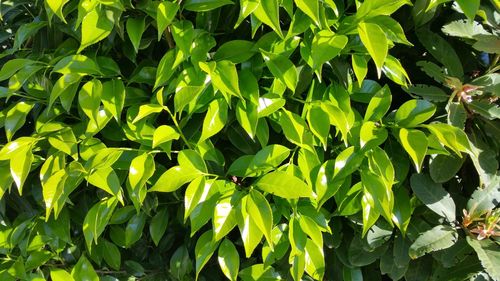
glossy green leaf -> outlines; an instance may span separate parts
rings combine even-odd
[[[283,36],[280,25],[279,18],[279,5],[278,0],[260,0],[260,4],[255,9],[252,15],[256,17],[258,20],[272,28],[280,37],[284,37]]]
[[[456,1],[468,19],[473,20],[475,17],[480,5],[480,0],[458,0]]]
[[[425,155],[426,155],[428,146],[428,140],[426,135],[421,131],[414,129],[409,129],[401,128],[399,131],[399,138],[401,143],[403,147],[407,152],[413,161],[417,172],[420,173]]]
[[[378,75],[380,78],[382,68],[386,59],[388,52],[388,44],[386,36],[384,32],[378,25],[372,23],[368,23],[360,22],[357,29],[361,40],[363,44],[374,61],[377,68]]]
[[[145,198],[147,192],[146,187],[146,183],[153,174],[155,170],[155,164],[153,156],[147,153],[143,153],[133,159],[130,165],[129,172],[128,182],[130,186],[128,196],[132,201],[138,211]]]
[[[172,192],[178,189],[183,185],[191,181],[195,178],[202,174],[201,172],[190,167],[174,166],[163,173],[153,186],[148,190],[151,192],[155,191],[158,192]]]
[[[38,21],[40,22],[31,22],[22,24],[17,30],[15,35],[14,44],[12,48],[13,50],[17,50],[20,49],[22,44],[31,37],[38,33],[39,30],[47,25],[47,22],[43,21]]]
[[[308,128],[306,122],[301,117],[296,114],[286,110],[284,110],[280,116],[280,124],[287,139],[291,142],[309,150],[314,151],[312,143],[313,137],[311,133],[307,130]]]
[[[176,140],[179,139],[180,135],[173,127],[166,125],[161,125],[154,131],[153,140],[153,148],[172,140]]]
[[[106,240],[104,240],[104,242],[103,246],[107,250],[103,251],[103,257],[107,264],[112,268],[116,270],[119,270],[121,265],[121,253],[117,246],[113,243],[110,242]]]
[[[434,182],[439,183],[443,183],[448,181],[454,177],[458,172],[462,166],[464,162],[465,158],[460,158],[454,155],[437,155],[430,161],[429,169],[430,175]]]
[[[206,264],[211,257],[215,252],[218,246],[218,242],[214,242],[212,237],[213,235],[212,231],[207,231],[201,235],[198,239],[196,243],[195,249],[196,269],[196,281],[198,278],[201,270]]]
[[[94,44],[106,38],[110,34],[113,29],[113,22],[108,17],[107,13],[99,9],[96,9],[91,11],[83,18],[81,30],[81,44],[78,50],[79,54],[83,50],[89,46]]]
[[[294,0],[295,3],[299,9],[312,19],[315,24],[319,27],[321,27],[320,16],[320,10],[319,12],[320,6],[320,2],[316,1],[298,0]]]
[[[214,60],[219,61],[226,60],[230,61],[235,64],[244,62],[251,58],[255,53],[253,49],[254,43],[250,41],[242,40],[232,40],[221,45],[217,50],[214,56]]]
[[[424,125],[438,140],[441,144],[449,148],[459,156],[461,157],[461,152],[470,152],[471,150],[469,140],[467,136],[464,131],[454,126],[448,124],[438,123]]]
[[[414,127],[426,121],[431,118],[434,114],[436,110],[436,106],[433,104],[425,100],[410,100],[401,105],[397,111],[396,110],[395,120],[399,126],[403,127],[408,128]]]
[[[98,66],[93,59],[83,55],[74,55],[65,57],[58,61],[57,65],[54,65],[53,72],[64,74],[75,74],[88,75],[92,75],[101,74]]]
[[[340,35],[336,34],[329,30],[323,30],[316,33],[312,41],[311,48],[311,55],[313,63],[312,67],[314,71],[319,71],[324,63],[329,61],[335,57],[339,55],[346,45],[348,41],[347,35]],[[307,3],[318,2],[316,1],[302,1]]]
[[[294,64],[290,60],[283,56],[271,53],[261,50],[262,55],[267,66],[270,72],[289,88],[291,91],[295,91],[298,81],[298,75],[297,70]]]
[[[114,79],[103,83],[102,96],[101,95],[103,107],[107,110],[112,114],[116,121],[120,122],[121,118],[121,114],[124,106],[126,94],[124,85],[122,81],[117,79]]]
[[[211,137],[216,134],[221,130],[222,130],[225,125],[227,121],[228,115],[228,105],[224,100],[220,99],[216,99],[210,103],[208,110],[203,122],[203,128],[201,136],[199,142],[201,142]]]
[[[361,55],[357,55],[353,54],[351,57],[353,70],[358,81],[358,85],[361,87],[364,80],[368,72],[368,61],[366,57]]]
[[[154,243],[158,246],[166,230],[168,225],[169,219],[168,209],[164,208],[155,215],[152,219],[149,225],[149,231],[152,239]]]
[[[66,21],[63,14],[63,9],[64,5],[66,5],[69,0],[45,0],[45,5],[50,9],[52,13],[58,16],[63,23],[66,23]]]
[[[105,229],[118,202],[117,200],[112,197],[111,198],[103,200],[95,204],[87,213],[84,220],[83,225],[83,231],[87,247],[90,251],[94,240],[97,244],[98,239]],[[79,279],[77,276],[77,280]]]
[[[237,223],[236,212],[233,202],[234,202],[233,192],[230,192],[223,195],[219,200],[216,205],[214,209],[213,220],[213,226],[214,240],[218,241],[224,237],[235,227]]]
[[[134,215],[129,221],[125,229],[125,247],[129,247],[135,243],[142,237],[143,231],[146,221],[146,214],[142,212],[141,213]]]
[[[220,7],[225,5],[234,4],[232,1],[228,0],[188,0],[183,3],[184,10],[185,9],[190,11],[199,12],[206,12]]]
[[[5,116],[4,127],[6,136],[8,141],[10,142],[14,134],[25,124],[27,116],[34,106],[34,104],[22,101],[15,104],[15,106],[8,110]]]
[[[145,18],[143,17],[141,18],[129,18],[126,22],[126,29],[133,46],[136,53],[138,52],[141,41],[142,35],[145,29]]]
[[[92,265],[84,255],[82,255],[75,266],[73,268],[71,272],[71,276],[72,276],[74,280],[82,280],[95,281],[99,281],[99,278]]]
[[[235,246],[230,240],[224,239],[219,247],[218,254],[218,261],[222,271],[227,278],[231,280],[237,280],[237,276],[239,271],[240,258]]]
[[[123,201],[123,193],[121,187],[120,181],[115,171],[110,167],[105,167],[103,168],[97,169],[88,176],[87,181],[91,184],[103,190],[112,195],[116,196],[119,201]]]
[[[245,251],[245,255],[247,258],[251,256],[254,250],[261,241],[262,239],[263,233],[262,233],[252,217],[252,214],[247,213],[247,201],[250,196],[246,196],[241,199],[240,204],[238,207],[237,215],[238,225],[243,243]]]
[[[246,210],[248,214],[252,214],[251,218],[259,229],[264,235],[271,249],[273,249],[273,244],[271,236],[271,232],[273,227],[273,220],[272,211],[268,201],[266,199],[260,192],[256,191],[250,191],[246,204]]]
[[[30,172],[32,161],[33,163],[34,157],[32,152],[32,148],[31,144],[26,146],[23,146],[15,152],[10,160],[10,172],[11,176],[15,183],[18,189],[20,196],[22,193],[23,187],[26,181],[29,172]]]
[[[315,279],[319,280],[323,279],[324,274],[326,270],[324,257],[323,248],[317,245],[308,239],[305,248],[305,270],[309,275]]]
[[[154,87],[155,89],[166,84],[175,72],[177,68],[182,62],[185,58],[183,52],[177,49],[171,49],[165,54],[160,61],[158,65]]]
[[[164,2],[160,2],[157,9],[156,18],[158,34],[158,40],[159,42],[161,38],[163,33],[173,20],[179,9],[179,5],[178,3],[174,3],[167,1],[162,1]]]
[[[50,276],[53,281],[74,281],[75,279],[66,271],[62,269],[54,269],[50,271]]]
[[[296,199],[302,197],[312,197],[312,191],[310,187],[303,181],[296,177],[280,171],[276,171],[265,175],[254,184],[260,189],[264,191],[286,199]]]

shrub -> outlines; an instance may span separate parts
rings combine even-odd
[[[217,0],[152,1],[148,0],[48,0],[42,1],[0,0],[0,129],[0,228],[0,280],[268,280],[399,280],[500,280],[499,223],[500,179],[497,163],[500,149],[499,56],[498,1],[460,0],[364,0]]]

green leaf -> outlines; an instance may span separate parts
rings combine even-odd
[[[114,197],[112,197],[103,200],[95,204],[87,213],[84,220],[83,225],[83,231],[87,247],[91,252],[92,246],[92,242],[94,241],[97,243],[99,237],[104,231],[109,221],[118,202]],[[78,277],[77,280],[81,280]]]
[[[410,257],[414,259],[418,258],[428,253],[448,248],[452,246],[456,241],[458,237],[458,233],[453,227],[445,225],[439,225],[425,232],[418,237],[410,247],[409,252]]]
[[[286,102],[286,100],[277,95],[273,94],[268,94],[270,95],[265,95],[261,97],[259,97],[257,110],[258,112],[258,118],[266,117],[267,116],[275,112],[284,106]]]
[[[66,74],[96,75],[101,73],[98,66],[93,59],[83,55],[73,55],[65,57],[58,61],[58,62],[54,67],[52,71],[57,73]]]
[[[234,4],[232,1],[228,0],[187,0],[182,4],[184,4],[183,8],[189,11],[200,12],[205,12],[216,9],[220,7],[225,5]]]
[[[175,72],[177,67],[183,62],[184,58],[184,53],[176,48],[177,49],[171,49],[167,52],[165,54],[160,61],[158,65],[154,87],[155,89],[166,84]]]
[[[330,126],[329,117],[327,113],[319,106],[312,106],[309,110],[307,115],[307,119],[311,131],[315,136],[319,138],[325,150],[327,149],[327,141],[330,131]]]
[[[396,123],[401,127],[411,128],[416,126],[426,121],[431,118],[434,114],[436,110],[436,106],[433,104],[425,100],[419,100],[413,99],[402,104],[396,112],[395,119]]]
[[[123,195],[121,187],[120,181],[115,171],[110,167],[103,167],[94,171],[88,176],[87,181],[91,184],[107,192],[112,195],[116,196],[119,201],[123,201]]]
[[[223,129],[227,121],[228,117],[228,106],[226,102],[222,99],[216,99],[210,103],[208,110],[203,122],[203,128],[201,136],[198,142],[200,143],[211,137],[216,134]]]
[[[132,201],[138,212],[146,196],[147,191],[146,188],[146,183],[149,178],[154,174],[155,168],[155,162],[153,156],[147,153],[143,153],[133,159],[130,165],[129,172],[128,182],[130,186],[129,191],[129,197]]]
[[[500,176],[496,176],[486,187],[482,188],[477,188],[471,196],[467,204],[467,210],[472,219],[481,216],[489,211],[494,209],[498,204],[500,200]]]
[[[164,208],[158,212],[152,219],[150,224],[149,225],[149,231],[152,239],[156,246],[158,246],[167,228],[169,219],[168,210],[167,208]]]
[[[14,44],[12,48],[13,50],[17,50],[20,49],[22,44],[29,38],[37,34],[39,30],[47,25],[47,22],[43,21],[39,22],[33,22],[22,24],[17,30],[15,35]]]
[[[271,266],[264,266],[264,264],[255,264],[251,266],[244,269],[240,271],[239,276],[242,280],[243,281],[265,281],[278,280],[282,280],[282,278],[280,274]]]
[[[21,147],[13,154],[10,160],[10,172],[11,176],[15,183],[18,189],[20,195],[22,195],[23,186],[26,181],[28,175],[31,168],[31,165],[34,159],[32,151],[32,145],[27,145]]]
[[[179,9],[179,3],[174,3],[167,1],[163,1],[159,3],[156,14],[156,18],[158,35],[158,40],[159,42],[161,38],[163,33],[167,27],[174,19]]]
[[[390,79],[396,83],[406,88],[410,82],[410,79],[404,68],[399,60],[390,55],[388,55],[384,63],[384,65],[382,69],[383,73]]]
[[[361,41],[368,51],[368,52],[373,59],[377,68],[378,76],[380,78],[382,68],[386,59],[388,52],[388,44],[386,36],[384,32],[377,24],[361,22],[362,23],[358,23],[358,28],[357,28]]]
[[[283,35],[280,27],[279,4],[278,0],[260,0],[260,5],[257,6],[253,12],[252,15],[256,17],[258,20],[272,28],[279,36],[283,38]]]
[[[50,276],[53,281],[74,281],[75,279],[66,271],[62,269],[52,269],[50,272]]]
[[[237,193],[234,193],[234,191],[230,191],[222,196],[217,203],[214,209],[213,218],[213,231],[215,235],[213,240],[218,241],[227,235],[237,224],[236,211],[234,207],[235,203],[234,203]]]
[[[458,156],[462,157],[460,152],[470,152],[471,150],[470,144],[467,136],[463,130],[454,126],[448,124],[438,123],[426,124],[425,126],[439,141],[442,144],[454,151]]]
[[[380,175],[370,172],[371,171],[361,170],[361,177],[364,188],[364,194],[369,200],[370,205],[375,208],[376,212],[384,216],[385,219],[390,223],[392,223],[392,212],[394,204],[394,196],[390,187],[381,179]]]
[[[61,130],[48,138],[49,143],[55,148],[67,154],[77,161],[78,158],[78,152],[77,141],[75,136],[73,132],[70,128],[66,128]]]
[[[255,11],[260,4],[260,0],[240,0],[240,10],[238,18],[234,28],[236,29],[242,22],[243,20]]]
[[[298,82],[298,74],[294,64],[287,58],[281,55],[277,55],[272,53],[261,50],[261,53],[268,68],[270,72],[291,90],[294,92]]]
[[[31,65],[36,63],[37,62],[27,59],[23,59],[15,58],[17,59],[12,59],[5,62],[0,70],[0,81],[2,81],[8,79],[21,70],[27,66]]]
[[[149,192],[172,192],[178,189],[183,185],[191,181],[200,175],[201,175],[201,172],[190,167],[174,166],[166,171],[166,172],[162,174],[155,184],[149,190]]]
[[[100,107],[102,91],[102,85],[100,81],[96,79],[93,79],[83,85],[79,93],[78,99],[78,103],[80,107],[85,114],[91,121],[92,123],[97,124],[98,116],[100,112]]]
[[[367,65],[368,61],[366,57],[362,55],[357,55],[353,54],[351,57],[352,61],[352,67],[356,77],[357,78],[359,87],[361,87],[364,80],[368,72],[368,67]]]
[[[297,199],[301,197],[312,197],[312,191],[310,187],[304,182],[298,178],[287,173],[281,171],[277,171],[265,175],[254,184],[260,189],[264,191],[286,199]]]
[[[239,271],[240,258],[235,246],[230,240],[224,239],[222,243],[220,244],[218,252],[218,261],[222,271],[227,278],[233,281],[237,280],[238,271]]]
[[[261,241],[263,234],[262,232],[256,224],[253,218],[253,214],[249,214],[247,210],[247,203],[249,196],[246,196],[241,199],[237,214],[238,224],[238,228],[239,228],[245,251],[245,254],[247,258],[251,256],[254,250]]]
[[[64,17],[63,13],[63,9],[64,5],[70,0],[45,0],[45,4],[46,8],[48,7],[51,11],[53,13],[59,17],[62,22],[66,24],[67,23]]]
[[[6,116],[5,114],[5,119],[4,123],[5,133],[7,137],[7,141],[10,142],[14,134],[25,124],[27,116],[34,106],[34,104],[22,101],[16,103],[13,107],[8,110]]]
[[[459,78],[463,77],[464,73],[462,65],[460,58],[455,51],[451,45],[443,38],[435,33],[432,32],[425,28],[421,28],[416,30],[416,34],[418,39],[430,53],[433,57],[447,68],[447,75]]]
[[[98,281],[99,281],[99,278],[92,265],[84,255],[82,255],[75,266],[73,268],[71,272],[71,276],[72,276],[74,280]]]
[[[142,237],[143,231],[146,221],[146,213],[142,212],[139,213],[134,215],[129,221],[125,229],[125,247],[129,247],[135,243]]]
[[[95,9],[86,14],[82,21],[81,34],[81,44],[78,50],[78,54],[79,53],[89,46],[94,44],[108,37],[112,30],[114,25],[113,21],[108,18],[108,14],[103,11],[99,9]]]
[[[252,214],[251,218],[259,229],[264,235],[271,249],[273,249],[273,243],[271,234],[273,226],[273,217],[271,208],[268,201],[266,199],[260,192],[251,190],[249,194],[246,204],[246,210],[248,214]]]
[[[107,264],[112,268],[116,270],[119,270],[121,265],[121,255],[120,251],[116,245],[106,240],[102,240],[100,241],[104,241],[103,247],[105,248],[105,251],[103,251],[103,257]]]
[[[406,4],[412,5],[409,0],[373,0],[367,1],[362,3],[359,7],[355,17],[361,18],[362,17],[370,17],[382,15],[390,15],[400,8],[402,6]]]
[[[411,188],[418,198],[423,203],[431,210],[442,217],[446,218],[450,222],[454,222],[456,218],[456,209],[455,204],[449,193],[439,184],[433,182],[431,178],[427,175],[423,174],[413,174],[410,180]]]
[[[207,173],[207,167],[205,162],[202,157],[199,153],[195,151],[190,149],[186,149],[179,152],[178,156],[178,160],[179,166],[183,167],[181,168],[193,169],[197,170],[203,173]]]
[[[428,140],[426,135],[421,131],[414,129],[409,129],[401,128],[399,131],[399,138],[400,142],[411,158],[416,168],[417,173],[420,173],[424,158],[427,152],[428,144]]]
[[[374,121],[363,122],[363,125],[361,126],[360,139],[360,147],[364,149],[369,149],[373,147],[378,146],[382,144],[387,140],[388,134],[387,129],[377,125]]]
[[[320,7],[320,3],[317,1],[298,0],[294,0],[294,1],[298,8],[313,20],[313,21],[316,25],[317,26],[321,28],[320,15],[320,10],[319,12]]]
[[[196,271],[196,280],[198,280],[199,274],[201,270],[205,265],[211,257],[217,248],[219,242],[215,242],[212,238],[213,234],[211,230],[209,230],[202,234],[198,239],[196,243],[195,249]]]
[[[139,18],[131,18],[127,19],[126,24],[126,29],[135,51],[137,53],[139,49],[141,41],[142,35],[145,29],[145,19],[146,18],[143,17]]]
[[[316,71],[320,71],[323,64],[329,61],[335,57],[339,55],[346,45],[348,41],[348,37],[344,35],[338,35],[333,32],[329,30],[322,30],[316,33],[312,41],[311,48],[311,55],[313,63],[312,68]],[[312,1],[300,0],[309,3],[319,3],[316,1]]]
[[[308,128],[306,122],[301,117],[294,113],[287,110],[283,110],[283,112],[280,116],[280,124],[287,139],[291,142],[304,148],[314,152],[313,143],[312,145],[313,138],[312,134],[307,130]]]
[[[254,44],[253,42],[244,40],[234,40],[226,42],[219,47],[214,55],[214,60],[219,61],[226,60],[230,61],[235,64],[244,62],[250,59],[256,52],[253,50]]]
[[[404,236],[406,232],[411,218],[413,210],[411,205],[410,198],[405,188],[399,187],[394,193],[395,202],[394,203],[392,220],[397,227],[398,227]]]
[[[137,115],[132,122],[133,124],[152,114],[158,113],[162,112],[163,108],[163,106],[155,104],[144,104],[139,107],[139,111]]]
[[[102,94],[101,99],[102,97],[102,103],[105,109],[109,111],[113,116],[118,123],[121,119],[121,114],[124,106],[126,94],[124,85],[122,81],[117,79],[113,79],[104,83],[103,82]]]
[[[468,19],[473,20],[474,20],[475,17],[480,5],[480,0],[456,0],[456,1]],[[495,278],[498,279],[498,277]]]
[[[250,138],[254,138],[256,134],[258,123],[258,114],[257,107],[254,103],[250,102],[246,102],[246,106],[241,99],[236,106],[236,117],[239,123],[245,131],[246,131]]]
[[[439,183],[443,183],[448,181],[454,177],[458,172],[462,166],[465,159],[452,155],[436,155],[431,161],[429,167],[430,175],[434,182]]]
[[[153,138],[153,143],[152,147],[154,148],[169,141],[179,139],[180,135],[173,127],[166,125],[161,125],[154,131]]]
[[[209,200],[216,191],[216,188],[213,188],[214,181],[210,180],[206,182],[205,177],[201,176],[191,181],[186,190],[184,198],[184,221],[188,220],[187,219],[196,207],[206,201]]]
[[[307,239],[307,242],[305,248],[305,271],[313,278],[318,280],[322,280],[326,270],[323,249],[323,247],[317,245],[311,240]]]
[[[467,237],[467,241],[470,246],[474,249],[478,257],[481,262],[481,264],[490,277],[496,280],[500,280],[500,270],[498,267],[500,260],[500,252],[499,245],[492,241],[487,239],[480,241],[477,240],[468,236]]]

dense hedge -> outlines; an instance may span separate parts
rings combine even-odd
[[[0,140],[0,280],[247,280],[500,280],[500,179],[498,164],[500,145],[499,99],[500,7],[498,0],[187,0],[165,1],[137,0],[0,0]]]

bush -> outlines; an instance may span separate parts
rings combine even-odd
[[[262,280],[482,280],[500,280],[500,178],[498,164],[500,147],[499,56],[498,1],[450,0],[321,0],[179,0],[175,1],[127,0],[5,0],[0,2],[0,129],[0,229],[0,280]]]

